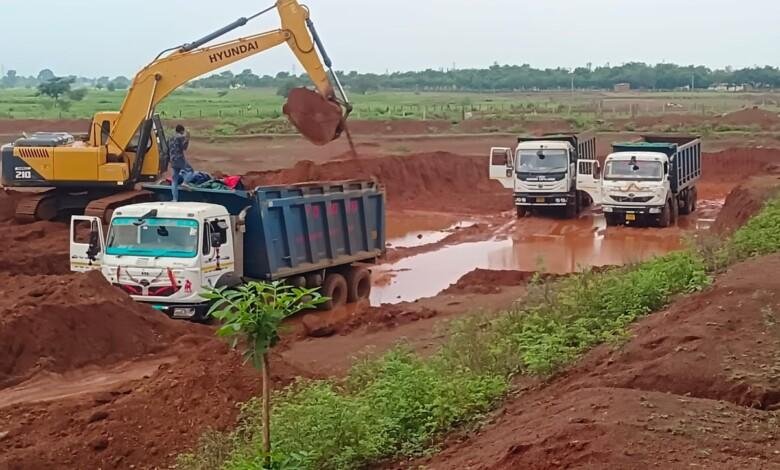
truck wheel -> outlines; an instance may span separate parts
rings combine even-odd
[[[348,295],[348,288],[346,279],[341,274],[335,273],[329,273],[326,276],[320,292],[323,296],[328,298],[328,300],[317,307],[322,310],[331,310],[346,304]]]
[[[243,282],[241,278],[234,273],[227,273],[220,277],[217,281],[215,285],[216,288],[223,288],[221,287],[233,288],[239,286]]]
[[[528,212],[526,208],[527,207],[520,206],[516,206],[516,210],[517,216],[518,218],[522,218],[526,216]]]
[[[671,223],[671,203],[667,202],[662,211],[659,217],[658,222],[659,227],[669,227]]]
[[[347,300],[349,303],[353,303],[369,297],[372,285],[370,271],[365,268],[360,267],[358,268],[351,268],[346,275],[347,287]]]
[[[567,219],[573,219],[577,217],[578,209],[577,205],[576,200],[569,203],[567,204],[564,209],[564,217]]]
[[[695,212],[697,208],[698,198],[697,190],[694,186],[691,191],[691,213]]]
[[[678,201],[678,205],[681,202],[683,203],[680,207],[679,212],[680,215],[689,215],[692,211],[692,206],[693,202],[692,201],[693,195],[692,191],[688,190],[690,191],[686,191],[685,196],[682,201],[681,201]]]
[[[676,224],[679,218],[679,204],[677,200],[673,198],[670,202],[671,211],[670,224],[672,225]]]

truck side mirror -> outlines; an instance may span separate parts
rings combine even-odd
[[[214,248],[219,248],[222,244],[222,237],[221,233],[217,232],[211,232],[210,235],[210,239],[211,247]]]

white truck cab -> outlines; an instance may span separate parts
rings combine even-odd
[[[580,160],[595,161],[596,143],[594,136],[587,134],[551,134],[538,137],[519,137],[517,148],[513,151],[508,148],[495,147],[491,149],[490,170],[490,177],[500,182],[505,187],[513,190],[518,217],[522,217],[530,210],[536,208],[561,208],[568,218],[576,217],[582,207],[586,205],[588,191],[577,190],[577,165]]]
[[[124,206],[114,211],[106,237],[98,217],[74,216],[71,221],[70,250],[71,271],[82,271],[100,269],[103,275],[111,284],[129,294],[136,300],[147,303],[175,318],[204,320],[208,309],[205,300],[199,295],[205,289],[241,279],[243,242],[240,221],[230,215],[222,205],[190,202],[155,202]],[[88,238],[84,240],[85,224],[89,227]]]

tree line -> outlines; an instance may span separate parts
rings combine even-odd
[[[619,84],[626,83],[633,89],[651,90],[706,89],[716,86],[747,86],[758,89],[780,88],[780,69],[770,66],[757,67],[713,69],[703,66],[683,66],[672,64],[660,64],[652,65],[638,62],[613,66],[607,65],[594,67],[590,64],[572,69],[560,68],[539,69],[526,65],[494,65],[485,69],[462,69],[397,72],[381,74],[350,72],[339,72],[345,86],[356,94],[379,90],[452,91],[495,91],[577,89],[610,89]],[[299,75],[282,72],[272,76],[255,74],[250,68],[237,74],[227,71],[193,81],[190,87],[224,89],[235,87],[260,88],[276,88],[284,96],[289,89],[311,83],[304,73]],[[10,70],[0,80],[0,87],[34,87],[56,78],[52,70],[44,69],[37,76],[23,77]],[[70,76],[75,89],[84,86],[110,90],[127,88],[131,80],[122,76],[112,79],[108,77],[90,78]]]
[[[713,69],[703,66],[681,66],[673,64],[661,64],[651,65],[639,62],[633,62],[616,66],[607,65],[594,67],[590,65],[573,69],[559,68],[538,69],[527,65],[494,65],[486,69],[428,70],[379,74],[351,72],[339,74],[345,86],[355,93],[363,93],[376,90],[418,90],[505,91],[526,90],[585,89],[610,89],[619,84],[629,84],[632,89],[654,90],[705,89],[717,86],[748,86],[752,88],[780,88],[780,69],[769,66],[738,69]],[[287,72],[280,72],[274,76],[266,75],[260,76],[247,69],[238,74],[227,71],[194,81],[191,86],[206,88],[251,87],[275,87],[281,95],[292,87],[310,83],[305,74],[293,75]]]
[[[14,70],[8,70],[4,76],[0,78],[0,88],[36,88],[49,82],[53,82],[66,80],[75,88],[82,88],[87,87],[100,89],[117,90],[127,89],[130,85],[130,79],[124,76],[119,76],[112,78],[105,76],[97,78],[80,77],[72,75],[64,77],[56,76],[52,70],[48,69],[43,69],[37,75],[31,76],[24,76],[20,75]]]

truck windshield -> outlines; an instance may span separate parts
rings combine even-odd
[[[197,255],[199,226],[197,220],[164,218],[154,218],[140,219],[128,217],[117,217],[112,221],[107,238],[106,254],[120,256],[140,256],[190,258]]]
[[[563,172],[567,170],[569,163],[567,151],[563,150],[546,150],[542,151],[532,150],[518,150],[517,167],[518,172],[538,173],[557,172]]]
[[[607,170],[605,178],[611,180],[622,180],[626,179],[637,180],[647,180],[658,181],[662,179],[663,175],[663,167],[661,162],[653,161],[638,161],[634,162],[626,161],[612,161],[607,163]]]

